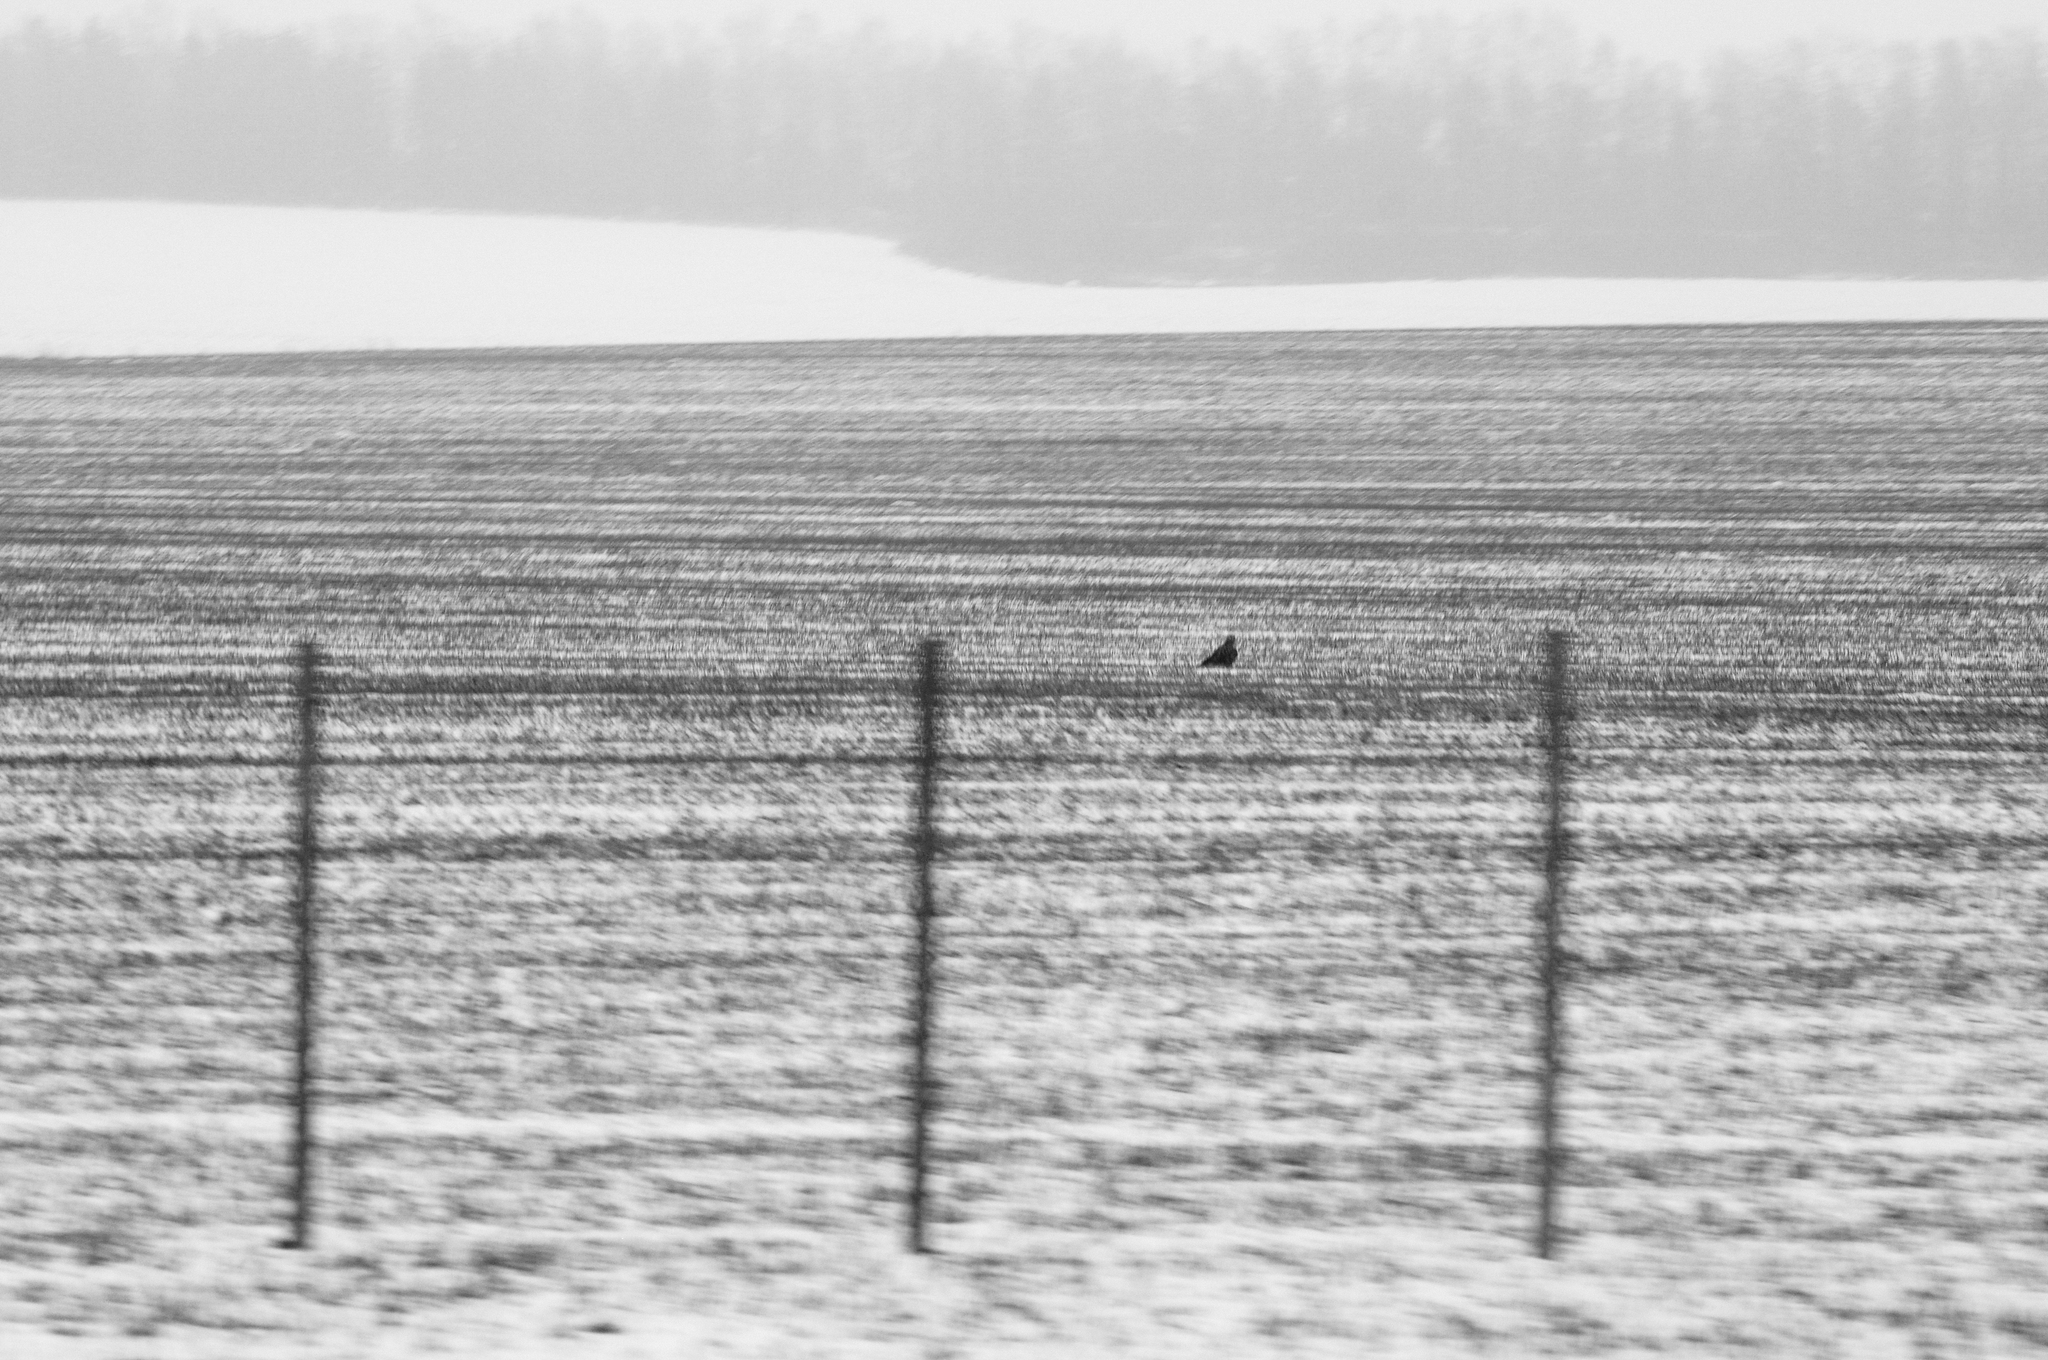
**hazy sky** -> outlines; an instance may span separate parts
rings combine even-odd
[[[404,21],[425,16],[464,26],[514,26],[537,14],[576,9],[611,18],[719,20],[740,13],[779,15],[808,11],[831,21],[883,17],[907,29],[948,32],[1025,23],[1047,28],[1104,30],[1176,44],[1196,35],[1225,41],[1253,37],[1274,27],[1312,25],[1327,19],[1352,20],[1378,13],[1420,11],[1470,15],[1517,8],[1561,13],[1632,48],[1663,55],[1771,41],[1819,30],[1880,39],[1939,37],[2016,26],[2043,27],[2048,0],[1541,0],[1519,5],[1506,0],[0,0],[0,23],[33,15],[63,20],[152,9],[170,17],[201,10],[245,22],[290,23],[357,15]]]

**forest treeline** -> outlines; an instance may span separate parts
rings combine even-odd
[[[1255,50],[1197,48],[1176,56],[1048,35],[952,42],[801,26],[658,32],[555,23],[512,36],[28,25],[0,34],[0,195],[535,212],[838,229],[887,236],[928,259],[1011,277],[1099,282],[1319,281],[1514,274],[2033,276],[2048,274],[2048,60],[2036,35],[1881,48],[1798,46],[1726,54],[1689,66],[1630,61],[1555,24],[1517,18],[1472,24],[1412,21],[1294,36]]]

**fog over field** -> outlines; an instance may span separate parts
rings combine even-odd
[[[8,1360],[1333,1360],[1600,1356],[1623,1360],[2016,1360],[2048,1350],[2048,42],[2015,0],[832,0],[0,0],[0,1356]]]
[[[1107,34],[1164,51],[1195,41],[1245,44],[1284,30],[1422,15],[1468,20],[1515,11],[1560,17],[1631,52],[1663,57],[1690,57],[1715,50],[1817,35],[1850,36],[1881,42],[1966,38],[2040,23],[2033,0],[1726,0],[1710,5],[1614,0],[1162,0],[984,0],[969,6],[946,0],[0,0],[0,22],[27,18],[116,19],[144,12],[155,22],[228,22],[274,29],[336,24],[430,24],[444,28],[508,31],[551,17],[638,24],[813,21],[841,25],[884,23],[918,34],[1006,33],[1022,26],[1066,33]]]
[[[1322,283],[1469,277],[2015,278],[2048,274],[2048,68],[2039,34],[2019,28],[1889,43],[1848,31],[1656,58],[1613,47],[1561,16],[1482,11],[1444,16],[1404,9],[1326,26],[1167,49],[1046,28],[1013,35],[789,21],[706,27],[542,18],[527,26],[173,24],[133,17],[88,24],[75,15],[0,28],[0,196],[534,213],[834,231],[887,239],[923,261],[1016,280],[1125,286]]]

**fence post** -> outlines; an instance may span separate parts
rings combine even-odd
[[[1541,1073],[1538,1105],[1539,1197],[1535,1246],[1538,1257],[1551,1260],[1557,1249],[1557,1185],[1564,1155],[1559,1142],[1559,1087],[1563,1045],[1561,1003],[1562,970],[1561,945],[1565,868],[1568,850],[1565,805],[1570,713],[1567,688],[1568,633],[1553,629],[1545,635],[1544,709],[1546,761],[1546,829],[1544,867],[1545,882],[1540,912],[1542,1012],[1540,1046]]]
[[[918,781],[916,799],[914,911],[917,925],[913,967],[911,1118],[909,1158],[908,1247],[914,1253],[927,1253],[927,1176],[931,1106],[930,1041],[932,1024],[933,920],[933,867],[936,851],[934,815],[940,741],[939,709],[944,643],[929,637],[922,642],[919,687]]]
[[[320,653],[317,643],[307,639],[297,647],[294,692],[296,703],[296,820],[294,830],[294,869],[293,912],[296,941],[295,994],[295,1059],[292,1104],[292,1214],[290,1235],[280,1246],[299,1250],[311,1246],[311,1212],[316,1001],[316,971],[314,893],[318,849],[316,808],[319,761]]]

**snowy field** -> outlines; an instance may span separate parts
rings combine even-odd
[[[335,355],[0,364],[0,559],[13,595],[0,624],[0,1036],[0,1351],[59,1360],[451,1354],[620,1357],[2029,1356],[2048,1346],[2047,783],[2041,753],[2048,326],[1982,325],[903,342],[494,355]],[[310,630],[335,653],[326,803],[327,1115],[319,1249],[280,1253],[287,1022],[285,649]],[[1562,624],[1580,637],[1564,1259],[1530,1258],[1536,638]],[[925,632],[953,642],[941,872],[937,1257],[899,1251],[911,654]],[[1190,666],[1226,630],[1245,646],[1235,673]]]
[[[535,218],[167,204],[0,201],[0,355],[41,356],[572,346],[910,337],[1323,331],[1424,328],[2048,319],[2048,281],[1509,279],[1279,287],[1155,288],[1060,287],[980,278],[917,263],[878,240],[823,233]]]

